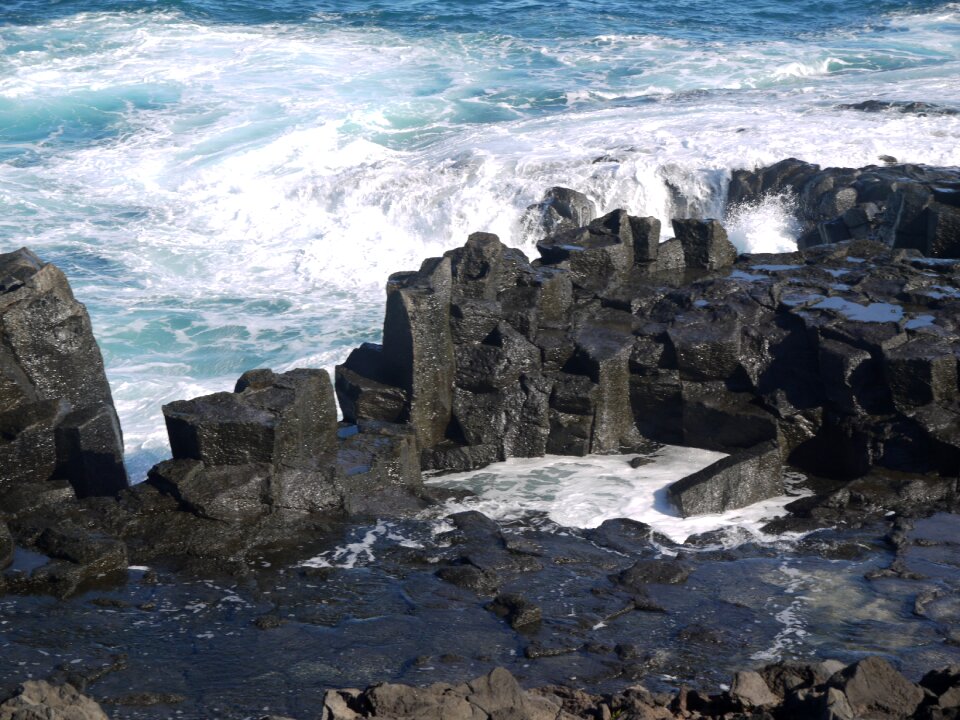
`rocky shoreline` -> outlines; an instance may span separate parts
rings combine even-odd
[[[880,657],[871,656],[847,666],[831,659],[817,664],[787,663],[769,664],[756,671],[737,671],[728,689],[711,696],[683,687],[677,693],[652,693],[640,684],[616,694],[598,695],[564,686],[549,686],[525,691],[508,671],[499,667],[485,675],[457,685],[437,683],[422,688],[385,682],[360,690],[329,690],[310,716],[327,720],[359,720],[364,717],[397,720],[467,720],[509,718],[517,720],[612,720],[663,720],[709,718],[728,720],[829,720],[886,719],[947,720],[960,716],[960,665],[928,672],[918,683],[912,683]],[[0,720],[28,720],[42,716],[54,720],[108,720],[100,705],[68,684],[56,686],[44,681],[30,681],[19,688],[14,696],[0,704]],[[293,720],[269,714],[260,720]]]
[[[173,458],[154,467],[145,482],[130,487],[123,469],[122,436],[89,320],[61,272],[26,249],[0,256],[0,563],[0,594],[71,598],[95,588],[123,586],[131,566],[157,565],[188,576],[212,572],[251,579],[250,562],[269,553],[292,558],[366,520],[411,518],[458,495],[422,482],[422,472],[464,471],[508,458],[646,452],[664,443],[724,452],[729,456],[673,484],[668,495],[682,516],[729,511],[785,492],[783,471],[805,473],[810,489],[767,529],[779,532],[888,523],[892,559],[875,578],[917,581],[909,519],[957,511],[960,501],[960,407],[957,400],[960,339],[960,184],[957,169],[901,165],[827,170],[791,159],[768,168],[733,174],[730,203],[758,202],[765,193],[792,192],[807,230],[793,254],[739,256],[716,219],[674,219],[674,237],[662,243],[660,222],[615,211],[598,218],[589,199],[570,189],[553,188],[527,218],[543,235],[534,262],[487,233],[472,234],[464,246],[389,279],[382,344],[357,347],[331,378],[324,370],[251,370],[229,391],[164,406]],[[640,523],[613,521],[585,534],[586,545],[561,551],[546,540],[511,534],[481,514],[451,515],[450,551],[426,561],[432,547],[401,562],[477,599],[516,631],[525,626],[550,626],[550,636],[526,643],[527,659],[558,657],[584,646],[583,630],[550,623],[535,588],[551,584],[563,552],[600,570],[579,571],[592,585],[599,623],[627,612],[663,613],[651,587],[682,585],[700,561]],[[644,716],[861,717],[847,684],[861,671],[854,669],[808,670],[803,702],[786,685],[776,686],[777,702],[747,706],[734,694],[757,679],[746,674],[725,697],[683,693],[640,712],[624,695],[597,700],[554,691],[566,713],[603,719],[619,711]],[[955,683],[927,693],[905,680],[919,700],[876,717],[954,717],[940,699]],[[405,717],[394,708],[377,714],[369,694],[343,697],[342,715]],[[595,556],[603,548],[627,554],[628,567]],[[511,592],[518,579],[531,593]]]

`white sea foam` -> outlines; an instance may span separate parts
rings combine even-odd
[[[761,529],[766,521],[785,514],[783,507],[797,497],[780,496],[727,513],[681,517],[666,495],[670,484],[724,457],[723,453],[665,445],[653,455],[651,463],[633,469],[629,464],[630,456],[591,456],[580,458],[552,456],[536,459],[512,459],[477,471],[441,476],[427,482],[445,487],[469,489],[477,495],[462,502],[450,502],[443,511],[476,510],[500,521],[516,520],[534,514],[544,514],[560,526],[592,528],[609,519],[627,518],[646,523],[656,531],[679,543],[684,542],[689,536],[721,529],[741,529],[750,537],[762,537]]]
[[[732,208],[728,214],[725,222],[730,239],[739,251],[749,253],[769,253],[790,252],[796,250],[796,240],[802,228],[795,215],[796,201],[794,197],[788,194],[765,196],[759,203],[743,205]]]
[[[422,547],[419,543],[398,533],[394,524],[380,519],[373,527],[360,531],[364,534],[353,541],[325,552],[305,561],[301,565],[306,567],[323,568],[327,567],[349,569],[370,564],[375,560],[374,550],[378,542],[390,542],[405,547]]]

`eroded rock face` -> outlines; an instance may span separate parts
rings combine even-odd
[[[128,485],[123,462],[122,437],[101,357],[85,307],[76,301],[62,271],[25,249],[0,255],[0,469],[0,496],[15,489],[19,484],[61,479],[69,481],[78,497],[112,495]]]

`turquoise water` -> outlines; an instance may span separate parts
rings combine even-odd
[[[159,408],[162,402],[228,388],[249,367],[333,366],[357,343],[379,337],[383,283],[389,272],[418,266],[421,258],[457,246],[470,231],[486,229],[531,253],[535,239],[522,232],[522,211],[552,184],[583,189],[605,210],[620,207],[665,219],[686,211],[722,214],[724,184],[730,170],[794,156],[827,165],[864,165],[888,154],[906,162],[960,165],[960,117],[841,112],[835,105],[872,99],[960,104],[960,4],[936,2],[533,2],[316,2],[308,0],[157,2],[7,0],[0,11],[0,252],[27,245],[68,272],[77,295],[90,309],[125,431],[130,470],[136,480],[168,452]],[[786,204],[772,202],[727,219],[736,242],[747,251],[789,248],[795,231]],[[687,207],[677,207],[667,183],[688,197]]]

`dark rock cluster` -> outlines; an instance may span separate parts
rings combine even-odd
[[[798,192],[812,222],[886,198],[875,234],[887,244],[861,238],[776,256],[739,256],[717,220],[673,220],[674,237],[662,243],[660,222],[617,210],[597,218],[587,197],[556,187],[531,212],[544,231],[534,262],[489,233],[475,233],[459,248],[389,278],[382,345],[365,343],[336,368],[335,389],[344,416],[337,422],[332,381],[322,370],[249,371],[230,392],[168,404],[164,410],[174,458],[153,467],[146,482],[129,489],[123,472],[120,431],[89,320],[59,270],[23,250],[0,257],[0,509],[0,563],[10,563],[13,544],[40,555],[31,569],[1,576],[6,589],[29,591],[44,587],[62,596],[137,559],[165,556],[238,559],[253,548],[321,530],[333,516],[396,516],[436,499],[421,483],[420,472],[474,469],[505,458],[616,453],[668,442],[726,452],[729,457],[674,485],[669,495],[683,514],[718,512],[782,493],[782,463],[846,481],[880,468],[914,474],[904,501],[946,506],[956,500],[960,441],[958,400],[959,266],[927,258],[904,238],[908,204],[921,197],[927,251],[950,247],[960,235],[952,224],[958,188],[947,171],[907,166],[883,170],[827,171],[791,159],[769,169],[735,175],[730,197],[748,200],[789,187]],[[814,515],[902,489],[873,477],[796,510]],[[486,582],[481,561],[464,584]]]
[[[765,168],[734,171],[729,188],[728,201],[732,206],[755,203],[765,195],[788,192],[796,197],[798,217],[806,229],[797,244],[801,248],[853,239],[875,239],[893,248],[914,249],[929,257],[960,258],[960,172],[955,168],[939,168],[907,164],[859,168],[825,168],[791,158]]]
[[[488,233],[475,233],[462,248],[425,262],[420,271],[394,274],[389,283],[383,346],[364,344],[337,368],[337,389],[346,422],[402,422],[414,429],[424,470],[464,470],[511,457],[628,451],[649,440],[724,451],[733,456],[678,484],[670,494],[684,514],[714,512],[778,494],[782,460],[827,477],[854,479],[877,467],[939,476],[952,490],[960,464],[957,381],[959,289],[956,264],[927,261],[919,251],[861,239],[775,256],[738,256],[716,220],[674,220],[675,238],[660,244],[659,222],[615,211],[580,228],[561,230],[538,243],[541,259],[532,262]],[[768,189],[784,186],[782,175]]]
[[[362,691],[346,690],[328,691],[324,703],[323,720],[356,720],[360,718],[425,719],[443,720],[509,717],[519,720],[566,720],[574,718],[640,720],[668,720],[676,718],[721,718],[728,720],[850,720],[869,717],[873,720],[944,719],[960,716],[960,668],[950,667],[927,673],[918,684],[909,681],[881,657],[871,656],[847,666],[835,661],[810,664],[784,662],[766,666],[757,671],[737,671],[729,689],[713,696],[682,687],[678,693],[652,693],[639,684],[613,695],[594,695],[566,686],[550,686],[525,692],[510,673],[502,668],[459,686],[436,684],[422,688],[393,684],[379,684]]]

